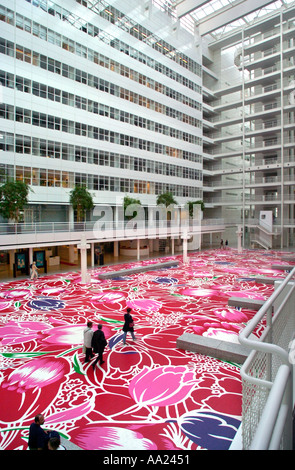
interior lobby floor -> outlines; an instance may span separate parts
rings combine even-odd
[[[48,266],[46,274],[43,268],[39,270],[39,277],[41,276],[55,274],[60,273],[64,273],[75,270],[81,270],[80,262],[80,258],[74,263],[68,263],[62,260],[59,265],[53,266]],[[133,257],[129,257],[122,255],[115,257],[112,253],[104,254],[104,266],[111,265],[120,264],[126,262],[138,261]],[[16,277],[13,276],[13,272],[8,265],[0,265],[0,280],[13,280],[26,279],[30,276],[21,273],[17,273]],[[146,258],[147,257],[142,257],[139,261],[146,259],[151,259],[160,257],[164,256],[163,254],[155,253]],[[91,268],[91,260],[90,255],[88,255],[87,264],[88,269],[91,269],[99,267],[99,264],[95,264],[95,266]]]
[[[233,295],[266,300],[272,293],[275,286],[252,280],[254,275],[285,278],[286,272],[270,267],[281,262],[287,252],[258,250],[209,249],[189,254],[188,263],[183,263],[182,255],[123,261],[106,264],[89,269],[91,280],[86,284],[81,283],[79,267],[67,266],[63,272],[40,273],[40,277],[33,282],[27,277],[6,280],[4,275],[0,283],[0,337],[1,343],[0,366],[0,449],[5,450],[26,450],[29,427],[37,413],[45,414],[45,429],[57,430],[64,440],[86,450],[119,451],[134,450],[192,451],[200,449],[217,450],[229,449],[235,440],[242,421],[242,383],[240,375],[240,365],[176,348],[176,339],[185,332],[236,342],[240,331],[256,312],[251,310],[228,307],[228,298]],[[104,353],[104,363],[93,368],[93,362],[84,363],[83,332],[89,319],[94,323],[94,331],[101,322],[108,343]],[[142,264],[160,263],[171,259],[179,261],[177,266],[103,280],[98,279],[99,272],[119,270]],[[124,346],[122,329],[126,307],[131,307],[135,325],[135,342],[128,333]]]

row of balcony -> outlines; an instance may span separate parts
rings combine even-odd
[[[225,220],[222,218],[208,218],[201,221],[194,220],[186,221],[175,221],[159,220],[151,222],[146,221],[138,222],[137,224],[133,221],[106,221],[97,226],[97,222],[91,221],[75,223],[76,222],[51,222],[25,223],[0,223],[0,248],[5,236],[22,235],[47,234],[55,234],[70,233],[75,234],[75,237],[79,239],[83,233],[89,238],[99,231],[107,233],[113,232],[121,232],[125,231],[129,235],[133,230],[134,236],[143,230],[149,236],[149,231],[162,230],[169,231],[168,236],[172,235],[183,234],[183,232],[193,233],[197,233],[201,231],[214,231],[216,227],[235,226],[244,224],[248,226],[255,226],[260,224],[258,218],[247,218],[243,221],[242,219]],[[283,224],[295,226],[295,219],[284,219]],[[272,223],[277,226],[281,225],[279,219]],[[230,201],[226,198],[220,198],[220,201]]]
[[[9,234],[23,234],[46,233],[75,232],[94,232],[98,226],[100,230],[110,231],[123,230],[150,229],[166,228],[181,232],[184,229],[194,230],[194,228],[217,225],[224,225],[224,220],[212,218],[200,221],[192,219],[176,220],[169,220],[165,219],[148,221],[149,220],[142,220],[132,219],[128,221],[109,221],[105,220],[78,222],[66,221],[68,222],[34,222],[30,223],[26,222],[16,223],[0,223],[0,237]]]
[[[257,84],[263,82],[266,77],[280,77],[282,71],[286,76],[295,66],[293,54],[295,49],[293,47],[285,50],[284,53],[291,56],[287,57],[281,61],[279,53],[274,53],[262,58],[256,55],[255,59],[249,60],[251,59],[244,58],[244,62],[247,73],[244,74],[244,86],[246,89],[256,85]],[[234,78],[232,81],[227,78],[227,80],[220,80],[211,91],[213,96],[217,97],[221,95],[232,93],[242,90],[242,83]],[[284,76],[282,83],[283,89],[289,85],[289,79]],[[239,64],[238,67],[240,69]]]
[[[215,140],[219,139],[224,140],[241,138],[243,135],[248,136],[255,133],[259,132],[259,135],[263,133],[263,131],[281,131],[281,120],[273,117],[263,122],[255,120],[244,125],[242,123],[235,125],[235,129],[231,131],[227,129],[213,132],[209,137]],[[293,125],[295,127],[294,119],[287,118],[283,126],[288,126],[289,128]],[[288,137],[289,144],[292,140]]]
[[[241,188],[245,187],[248,188],[254,186],[260,186],[264,187],[265,185],[276,186],[282,183],[288,185],[295,185],[295,180],[294,176],[289,176],[291,175],[285,176],[283,180],[280,176],[272,176],[258,177],[256,174],[254,179],[250,181],[245,181],[244,179],[225,181],[213,181],[203,182],[203,189],[207,188],[212,188],[215,190],[230,188]]]
[[[270,157],[263,159],[257,157],[255,158],[245,159],[245,162],[241,161],[239,165],[232,163],[227,162],[227,166],[221,161],[206,162],[204,166],[203,170],[210,171],[212,172],[212,177],[215,174],[225,173],[230,173],[234,172],[238,173],[244,171],[242,170],[249,171],[251,167],[255,167],[255,171],[258,167],[264,170],[270,165],[277,165],[289,168],[295,165],[295,156],[288,156],[290,155],[284,157],[283,161],[280,157]]]
[[[286,204],[294,204],[295,200],[295,194],[282,195],[276,194],[259,194],[261,195],[253,194],[244,194],[236,195],[232,197],[220,196],[222,197],[204,197],[205,206],[213,206],[230,205],[237,206],[245,204],[247,205],[252,204],[263,204],[268,203],[278,205],[283,203]]]
[[[265,103],[257,102],[254,107],[244,107],[237,112],[237,109],[234,108],[235,113],[222,115],[214,116],[206,118],[209,123],[212,127],[216,128],[221,125],[227,125],[242,124],[244,118],[246,123],[253,120],[255,122],[259,119],[265,119],[269,115],[273,116],[275,113],[280,119],[281,113],[280,99],[272,102]],[[283,118],[284,120],[284,126],[288,125],[293,123],[288,114],[289,110],[287,110]]]
[[[231,144],[231,146],[226,145],[226,146],[216,148],[204,149],[204,158],[212,156],[217,157],[238,156],[242,156],[243,152],[247,153],[254,152],[262,152],[266,150],[280,150],[283,145],[285,149],[287,145],[291,148],[295,147],[295,140],[291,138],[287,138],[282,139],[278,137],[273,136],[273,137],[263,140],[252,142],[243,141],[243,148],[240,142]],[[238,141],[243,139],[243,135],[235,135],[234,138]],[[215,143],[212,141],[212,145]]]
[[[150,221],[95,221],[78,223],[68,222],[46,222],[36,223],[0,224],[0,249],[7,250],[24,247],[43,246],[53,246],[75,244],[83,246],[86,248],[97,242],[119,241],[141,239],[152,239],[159,238],[166,239],[169,237],[175,238],[190,239],[192,235],[200,235],[204,233],[224,232],[225,227],[223,219],[208,219],[205,221],[196,220],[180,219],[170,221],[166,220]],[[232,225],[237,227],[237,222],[233,220]]]

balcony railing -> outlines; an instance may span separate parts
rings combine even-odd
[[[186,232],[190,234],[200,234],[202,231],[215,230],[217,226],[220,229],[224,228],[224,219],[208,219],[200,221],[198,218],[194,219],[184,219],[172,220],[138,221],[134,219],[127,221],[102,221],[104,220],[77,223],[69,222],[56,222],[24,223],[12,224],[4,223],[0,224],[0,247],[11,246],[19,243],[28,245],[41,242],[44,244],[63,243],[79,241],[84,236],[90,242],[94,242],[97,240],[118,240],[155,237],[181,236]]]

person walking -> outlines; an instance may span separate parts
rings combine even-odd
[[[100,361],[100,365],[104,363],[103,358],[103,353],[107,343],[104,333],[102,330],[102,325],[100,324],[99,323],[97,331],[94,332],[92,339],[91,345],[93,349],[94,353],[98,354],[97,358],[93,364],[92,366],[94,370],[98,361]]]
[[[124,316],[123,335],[123,343],[126,344],[126,340],[127,332],[130,332],[133,340],[135,341],[134,328],[134,323],[132,315],[131,317],[131,313],[132,309],[129,307],[128,306],[126,314]]]
[[[34,422],[30,425],[29,434],[28,446],[30,450],[44,450],[47,448],[48,444],[49,436],[47,431],[43,430],[42,425],[44,424],[45,420],[43,414],[39,414],[35,416]]]
[[[94,355],[92,349],[91,343],[94,332],[92,328],[93,324],[90,320],[89,322],[88,320],[86,329],[84,329],[83,334],[83,352],[85,352],[85,358],[84,362],[87,363],[91,360],[89,359],[94,357]]]
[[[32,264],[31,269],[31,280],[37,279],[38,277],[38,269],[36,265],[36,264],[35,260]]]

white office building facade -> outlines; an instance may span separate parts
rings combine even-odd
[[[121,2],[121,10],[104,2],[83,2],[69,1],[57,3],[50,1],[31,2],[25,1],[1,2],[1,70],[2,96],[0,124],[1,128],[1,170],[2,180],[7,176],[27,182],[32,188],[29,197],[30,203],[25,212],[25,221],[43,222],[48,220],[63,221],[72,217],[69,201],[69,191],[78,185],[85,185],[92,194],[95,205],[105,204],[118,205],[127,194],[140,200],[144,206],[156,204],[156,196],[169,190],[180,205],[188,200],[202,199],[202,69],[193,39],[188,33],[175,26],[172,20],[149,2]]]

